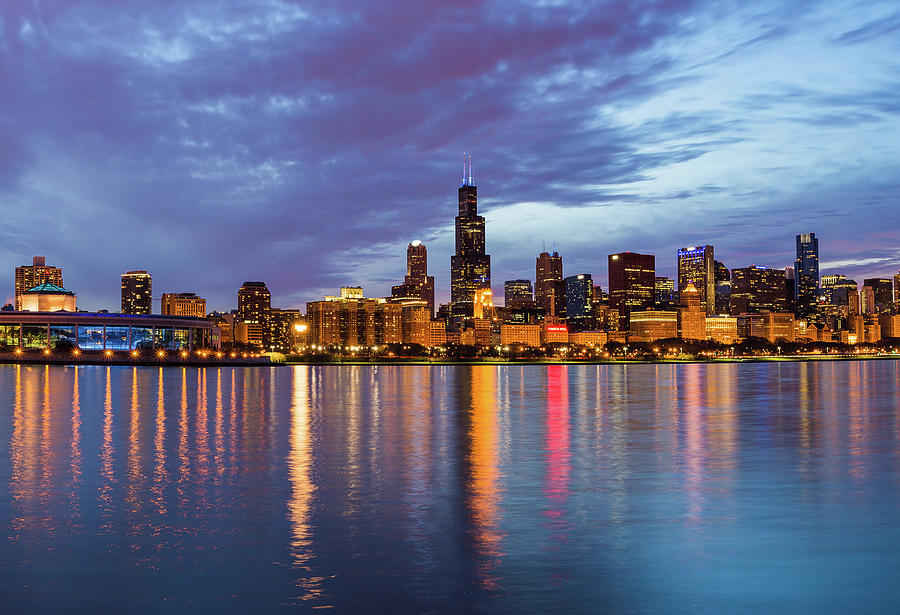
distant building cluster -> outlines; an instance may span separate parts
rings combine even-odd
[[[493,304],[490,255],[486,253],[486,219],[478,214],[478,194],[470,158],[464,160],[455,221],[455,250],[450,259],[450,302],[435,306],[435,278],[428,274],[428,247],[416,239],[406,249],[406,275],[387,297],[366,297],[361,286],[345,286],[339,294],[306,303],[306,310],[272,308],[271,293],[263,281],[247,281],[238,289],[236,310],[208,313],[205,299],[192,292],[164,292],[159,297],[159,313],[154,317],[152,275],[143,269],[122,273],[120,314],[98,313],[73,319],[65,314],[78,312],[75,293],[63,287],[62,268],[47,265],[42,255],[15,269],[15,302],[0,313],[0,345],[52,346],[57,343],[123,348],[151,347],[182,348],[210,345],[233,350],[295,353],[310,349],[346,353],[400,345],[433,348],[450,346],[534,348],[557,344],[600,348],[614,341],[622,344],[685,340],[718,342],[727,345],[758,337],[772,343],[805,341],[860,344],[900,338],[900,272],[892,278],[866,278],[861,285],[841,274],[819,275],[819,242],[814,233],[796,235],[794,264],[781,270],[753,264],[731,268],[716,259],[713,245],[690,246],[676,250],[677,277],[657,276],[656,255],[625,251],[607,256],[608,274],[606,290],[590,272],[564,275],[563,258],[555,248],[535,256],[535,278],[504,281],[504,306]]]

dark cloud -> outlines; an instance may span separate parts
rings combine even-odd
[[[690,2],[302,2],[258,0],[228,3],[95,2],[3,5],[0,44],[0,217],[24,230],[6,235],[0,254],[7,270],[39,253],[61,266],[86,307],[117,307],[118,274],[133,267],[152,271],[155,292],[195,290],[219,308],[232,308],[237,287],[246,279],[267,280],[278,302],[298,304],[342,283],[360,283],[381,294],[402,274],[403,245],[415,236],[429,241],[438,287],[446,287],[456,180],[462,151],[473,152],[485,211],[501,213],[517,203],[547,203],[558,209],[591,211],[628,205],[650,213],[670,202],[714,208],[734,198],[723,217],[750,225],[755,212],[793,206],[777,189],[761,186],[752,196],[725,180],[678,187],[654,186],[659,170],[678,164],[699,164],[709,156],[758,139],[752,113],[776,113],[785,108],[778,89],[760,93],[735,92],[735,108],[711,108],[695,103],[666,108],[666,96],[682,87],[717,88],[709,69],[784,41],[798,26],[770,6],[739,41],[720,40],[703,63],[683,47],[710,33],[726,12]],[[877,123],[896,109],[889,79],[863,96],[796,85],[793,101],[816,108],[800,119],[807,124]],[[642,234],[623,231],[608,242],[639,241],[652,250],[669,249],[686,229],[675,226]],[[497,281],[527,273],[533,255],[495,255]],[[603,253],[607,244],[572,244],[573,254]],[[661,107],[630,122],[622,118],[656,101]],[[498,249],[507,241],[495,227],[488,232]],[[722,242],[741,233],[720,224]],[[536,245],[542,237],[528,236],[526,245]]]

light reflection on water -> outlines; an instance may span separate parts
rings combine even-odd
[[[900,369],[895,361],[690,365],[398,367],[174,368],[0,366],[0,400],[7,411],[0,419],[0,522],[8,538],[0,548],[0,601],[8,611],[69,609],[156,612],[163,610],[262,612],[323,607],[377,611],[576,611],[660,612],[793,610],[832,611],[886,610],[896,604],[900,497]]]

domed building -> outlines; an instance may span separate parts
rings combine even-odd
[[[76,312],[76,297],[75,293],[50,282],[45,282],[23,292],[20,296],[22,311],[43,312],[55,312],[59,311]]]

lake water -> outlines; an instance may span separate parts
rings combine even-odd
[[[893,361],[727,364],[564,366],[341,366],[262,368],[175,368],[0,366],[0,612],[300,612],[326,606],[341,612],[623,612],[628,613],[897,612],[900,593],[900,363]]]

